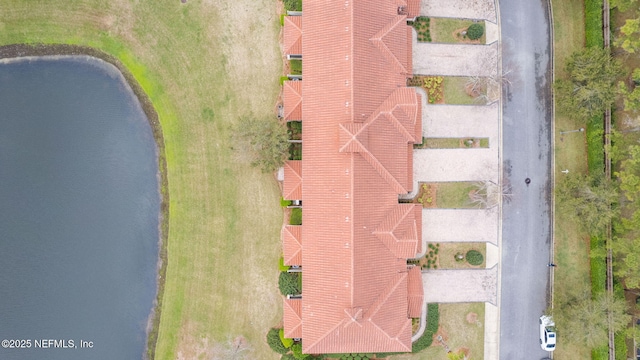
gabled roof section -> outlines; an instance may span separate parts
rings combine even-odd
[[[302,98],[301,93],[302,85],[302,81],[285,81],[283,84],[283,97],[284,113],[284,117],[286,121],[296,121],[302,119]]]
[[[408,316],[412,318],[417,318],[421,316],[424,294],[424,290],[421,271],[419,266],[415,266],[409,270],[408,279]]]
[[[302,54],[302,16],[284,16],[284,32],[283,36],[284,50],[285,55],[295,54],[299,55]]]
[[[385,58],[392,63],[396,71],[405,74],[410,74],[410,66],[411,58],[406,48],[407,44],[407,32],[406,15],[397,15],[389,22],[377,33],[373,36],[370,40],[382,53]]]
[[[285,225],[282,229],[282,233],[281,235],[283,243],[284,264],[287,266],[298,266],[302,264],[302,253],[301,230],[301,225]]]
[[[316,342],[307,346],[303,343],[305,353],[333,353],[356,352],[411,352],[411,320],[406,316],[407,306],[407,271],[395,275],[368,310],[357,307],[344,309],[342,320],[333,327],[322,337]],[[359,335],[365,333],[366,337]]]
[[[284,338],[302,338],[302,332],[301,303],[302,303],[301,299],[290,299],[284,298],[283,315]]]
[[[287,160],[284,165],[283,195],[284,200],[302,200],[302,160]]]
[[[416,219],[415,211],[416,207],[420,208],[420,205],[410,204],[397,204],[387,215],[383,221],[374,232],[374,233],[397,258],[413,258],[418,252],[418,244],[421,240],[418,235],[418,223],[421,223],[421,219]]]

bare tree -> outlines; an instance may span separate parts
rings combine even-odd
[[[501,200],[510,200],[512,196],[511,187],[509,183],[505,181],[501,186],[492,181],[483,181],[475,183],[476,189],[471,196],[472,203],[480,208],[492,208],[498,205]]]

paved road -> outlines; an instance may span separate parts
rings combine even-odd
[[[503,52],[503,73],[507,73],[512,84],[505,86],[503,116],[503,150],[505,179],[511,183],[513,198],[503,208],[502,275],[500,358],[505,360],[522,359],[540,359],[548,354],[539,347],[539,335],[538,319],[547,307],[548,292],[549,258],[551,235],[550,210],[551,149],[550,145],[551,117],[550,89],[551,83],[548,0],[500,0],[500,9]],[[527,187],[525,178],[531,178],[531,182]]]

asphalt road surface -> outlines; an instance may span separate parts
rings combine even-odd
[[[548,0],[500,0],[502,42],[502,60],[503,72],[509,81],[504,87],[503,100],[503,152],[504,178],[512,187],[512,198],[503,205],[503,216],[500,327],[500,358],[506,360],[538,360],[549,354],[539,346],[539,330],[538,319],[548,306],[549,281],[549,258],[551,242],[551,133],[552,129],[551,116],[551,66],[549,8]]]

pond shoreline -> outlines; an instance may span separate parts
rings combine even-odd
[[[88,56],[100,59],[116,67],[130,87],[138,100],[149,122],[158,151],[157,155],[160,191],[159,246],[159,255],[157,267],[157,294],[149,318],[147,328],[147,343],[146,352],[143,357],[149,359],[154,358],[162,307],[162,303],[167,263],[167,244],[169,228],[169,199],[167,166],[162,128],[156,111],[150,99],[130,72],[116,57],[94,48],[82,46],[59,44],[14,44],[10,45],[0,46],[0,60],[15,58],[51,56]]]

